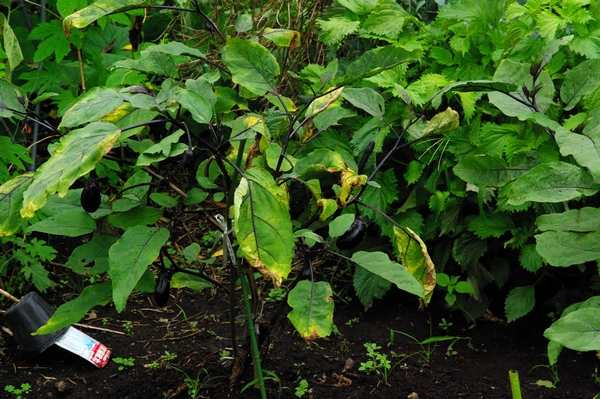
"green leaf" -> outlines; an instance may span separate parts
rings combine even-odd
[[[54,216],[43,220],[34,224],[25,230],[28,234],[34,231],[56,235],[60,235],[68,237],[76,237],[94,232],[96,229],[96,221],[86,212],[79,209],[75,209],[71,210],[65,210]]]
[[[40,263],[32,263],[28,265],[22,265],[21,273],[34,284],[35,288],[42,292],[44,292],[55,285],[48,277],[49,273]]]
[[[68,36],[72,28],[82,28],[87,26],[100,18],[111,14],[118,13],[134,9],[143,8],[151,6],[151,1],[147,0],[98,0],[87,7],[68,16],[63,21],[63,29]]]
[[[338,237],[342,235],[350,228],[353,223],[355,219],[355,215],[350,213],[348,214],[340,215],[333,220],[329,225],[329,236],[333,238]]]
[[[184,89],[180,89],[177,93],[177,97],[181,105],[191,113],[193,119],[199,123],[204,124],[210,124],[213,114],[211,105],[205,98],[195,91]]]
[[[35,212],[46,204],[48,195],[52,195],[58,192],[59,196],[65,196],[73,183],[80,177],[94,169],[96,164],[105,154],[109,152],[120,134],[120,130],[111,124],[100,122],[94,122],[82,128],[72,131],[60,139],[60,143],[55,150],[51,158],[38,169],[34,175],[34,181],[25,192],[21,212],[22,218],[30,218],[34,216]]]
[[[23,201],[23,195],[33,180],[33,173],[28,173],[16,177],[4,183],[0,188],[0,236],[9,236],[16,232],[23,223],[20,213]]]
[[[349,85],[355,82],[371,77],[405,62],[415,60],[416,56],[409,52],[393,46],[387,46],[367,51],[355,61],[348,65],[344,75],[340,80],[335,82],[337,86],[342,86]]]
[[[126,231],[123,235],[109,250],[109,260],[110,264],[109,273],[112,281],[113,295],[116,310],[120,312],[125,309],[126,302],[128,297],[137,284],[149,265],[157,258],[160,250],[167,241],[169,237],[169,230],[162,228],[158,229],[153,227],[139,226],[134,226]]]
[[[34,56],[34,62],[39,62],[44,60],[54,54],[56,63],[60,63],[65,56],[70,52],[70,43],[61,28],[60,21],[56,19],[48,23],[40,23],[33,29],[28,37],[31,40],[35,40],[44,39],[38,46]]]
[[[543,259],[538,252],[534,244],[527,244],[522,247],[521,252],[519,256],[519,261],[521,265],[524,269],[533,273],[542,268],[544,264],[544,260]]]
[[[96,306],[102,306],[107,304],[112,297],[112,288],[110,282],[106,282],[85,287],[78,297],[60,306],[47,322],[31,335],[40,335],[53,333],[80,321],[88,312]]]
[[[384,98],[381,95],[371,88],[366,87],[364,88],[347,88],[341,93],[343,97],[356,107],[365,111],[371,115],[383,121],[383,116],[385,112]]]
[[[477,154],[462,158],[456,166],[454,166],[453,171],[457,176],[466,182],[479,187],[501,187],[511,180],[511,176],[509,167],[504,159],[499,156],[482,154]]]
[[[191,289],[195,291],[200,291],[205,288],[209,288],[213,285],[202,278],[194,276],[187,273],[177,272],[172,276],[171,281],[171,288],[176,289],[187,288]]]
[[[234,24],[234,28],[236,32],[241,33],[246,32],[252,29],[253,23],[252,16],[246,13],[243,13],[238,15]]]
[[[308,342],[314,341],[315,339],[329,336],[333,328],[333,316],[334,304],[332,296],[333,294],[330,286],[327,282],[321,281],[312,284],[310,281],[302,280],[289,292],[287,301],[289,306],[294,309],[287,316],[302,337]]]
[[[403,266],[390,260],[387,254],[380,252],[372,252],[358,251],[352,255],[352,261],[356,263],[359,267],[363,267],[370,272],[394,284],[400,289],[415,295],[421,298],[425,296],[423,287],[415,277]]]
[[[387,4],[381,4],[371,12],[368,15],[368,17],[361,27],[368,32],[394,40],[403,29],[405,24],[408,19],[409,15],[398,3],[389,3]]]
[[[595,351],[600,350],[600,308],[596,307],[594,308],[585,308],[571,312],[553,323],[544,333],[544,337],[551,340],[559,343],[570,349],[577,351]]]
[[[255,268],[278,287],[284,277],[285,279],[291,270],[291,263],[293,256],[294,239],[289,211],[289,199],[284,186],[277,185],[273,178],[266,170],[257,168],[248,169],[235,191],[233,211],[235,232],[241,250],[251,266]]]
[[[15,111],[21,114],[25,114],[28,103],[27,97],[24,91],[4,79],[0,79],[0,118],[9,118],[13,116]]]
[[[515,228],[512,218],[508,215],[503,213],[488,213],[484,216],[477,216],[468,222],[468,230],[474,233],[478,237],[482,239],[493,237],[498,237]]]
[[[280,72],[280,68],[274,56],[264,47],[256,42],[233,38],[227,41],[227,45],[222,49],[222,58],[224,62],[231,71],[233,82],[241,85],[253,93],[261,96],[268,92],[276,92],[277,83],[275,78]]]
[[[107,272],[109,268],[109,249],[117,240],[117,238],[112,236],[96,235],[88,242],[74,249],[65,265],[73,270],[75,273],[80,274],[96,275],[102,273]],[[86,270],[85,267],[94,261],[94,267]]]
[[[591,232],[598,231],[600,224],[600,208],[585,207],[580,209],[569,210],[562,213],[556,213],[541,215],[536,219],[537,228],[541,231],[546,231],[553,230],[560,231]]]
[[[570,266],[600,259],[600,231],[595,231],[588,233],[583,233],[559,231],[547,231],[543,233],[536,235],[536,248],[539,254],[549,263],[554,266]]]
[[[530,91],[532,90],[533,78],[530,73],[530,65],[525,63],[520,63],[507,59],[503,59],[500,64],[494,75],[494,81],[511,83],[517,86],[517,90],[510,93],[514,98],[510,97],[504,93],[494,92],[488,94],[489,101],[502,111],[506,116],[517,116],[524,113],[535,111],[534,106],[528,105],[530,101],[522,88],[524,85]],[[555,91],[553,82],[548,73],[543,70],[538,78],[536,82],[536,87],[540,87],[539,91],[535,94],[535,102],[539,111],[543,114],[549,108]]]
[[[511,205],[520,205],[528,201],[557,203],[595,194],[598,190],[593,187],[593,177],[584,169],[574,165],[559,161],[544,163],[535,167],[518,178],[512,186],[508,203]]]
[[[131,227],[139,225],[153,225],[163,216],[163,211],[147,207],[138,206],[127,211],[119,213],[114,213],[108,216],[108,221],[113,226],[125,230]]]
[[[365,15],[370,13],[377,5],[378,1],[376,0],[336,0],[340,5],[350,10],[356,14],[361,15]]]
[[[563,128],[557,128],[555,138],[561,153],[564,156],[572,155],[579,165],[587,168],[596,178],[600,178],[600,143],[596,142],[599,137],[589,137],[585,134],[575,134]]]
[[[355,291],[365,310],[365,311],[372,307],[374,299],[380,299],[388,292],[391,287],[391,282],[376,275],[361,267],[356,269],[353,278],[353,284]]]
[[[125,100],[125,97],[114,88],[95,87],[80,97],[64,114],[60,124],[58,128],[75,127],[90,122],[99,121],[104,117],[119,108]]]
[[[18,40],[4,15],[5,14],[0,14],[0,25],[2,29],[4,50],[8,59],[8,66],[10,70],[14,70],[23,60],[23,55]]]
[[[430,302],[436,283],[436,274],[435,267],[425,244],[419,236],[407,227],[403,229],[394,226],[395,244],[398,251],[401,263],[422,286],[424,290],[424,294],[421,298],[420,303],[425,306]]]
[[[171,157],[178,156],[188,149],[188,145],[179,142],[179,140],[184,134],[183,130],[180,129],[165,137],[159,142],[146,149],[138,158],[136,162],[136,166],[148,166],[155,162],[159,162]]]
[[[600,86],[600,59],[590,59],[582,62],[566,73],[561,87],[560,94],[561,100],[566,104],[564,109],[567,111],[573,109],[583,97],[592,93]]]
[[[355,33],[358,29],[360,25],[360,21],[350,19],[346,17],[340,17],[336,16],[326,20],[317,19],[317,24],[321,30],[320,40],[327,45],[336,46],[348,35]]]
[[[535,306],[535,286],[533,285],[517,287],[510,291],[506,299],[505,306],[505,311],[508,323],[516,320],[528,314]]]

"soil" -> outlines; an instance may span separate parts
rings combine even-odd
[[[307,346],[284,316],[274,325],[268,343],[263,345],[262,366],[267,372],[266,386],[269,398],[296,398],[296,388],[303,379],[309,382],[305,398],[510,398],[509,369],[518,371],[524,398],[593,398],[600,390],[593,376],[600,361],[593,353],[578,353],[565,349],[559,359],[557,388],[541,387],[537,381],[552,381],[548,367],[534,367],[546,364],[546,341],[541,334],[550,321],[532,316],[507,324],[491,316],[469,324],[459,312],[451,313],[438,305],[419,312],[417,300],[396,290],[389,293],[366,313],[356,299],[337,304],[334,319],[339,332]],[[111,348],[114,358],[134,358],[134,366],[119,370],[119,365],[113,361],[101,369],[55,345],[31,360],[20,350],[6,328],[1,330],[0,363],[0,398],[17,398],[4,391],[6,384],[18,387],[23,383],[31,384],[30,392],[21,398],[190,398],[186,377],[199,382],[198,398],[258,398],[260,392],[251,384],[243,393],[239,393],[253,378],[252,366],[248,366],[237,383],[229,384],[231,366],[221,357],[223,349],[231,351],[228,317],[229,302],[222,291],[201,291],[173,290],[168,305],[158,309],[150,295],[139,294],[131,299],[123,313],[117,313],[112,305],[95,309],[81,324],[117,331],[121,333],[76,327]],[[377,343],[393,365],[386,384],[382,376],[359,371],[360,364],[368,360],[364,345],[368,342]],[[454,336],[461,338],[420,346],[409,335],[421,341],[431,337]],[[274,314],[280,302],[273,301],[265,304],[263,315]],[[42,295],[56,308],[64,301],[60,295]],[[445,330],[438,326],[443,319],[452,325]],[[238,322],[238,336],[244,337],[243,323]],[[124,327],[125,322],[133,326],[129,335]],[[390,329],[396,331],[391,342]],[[1,315],[0,326],[6,326]]]

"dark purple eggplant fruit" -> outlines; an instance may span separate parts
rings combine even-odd
[[[160,274],[156,282],[156,285],[154,295],[157,305],[161,307],[165,306],[169,298],[170,294],[170,277]]]
[[[351,249],[357,246],[363,239],[365,235],[367,226],[364,218],[362,215],[358,215],[351,226],[343,235],[338,238],[336,243],[338,248],[342,250],[346,250]]]
[[[362,173],[366,164],[374,149],[375,145],[375,141],[370,141],[365,150],[359,162],[357,169],[358,174]]]
[[[80,199],[81,204],[84,210],[89,213],[92,213],[98,210],[101,202],[101,195],[97,180],[91,177],[86,180]]]

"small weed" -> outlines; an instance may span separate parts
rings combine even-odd
[[[379,352],[379,350],[381,347],[374,343],[365,343],[364,345],[367,350],[367,355],[370,359],[366,362],[361,362],[361,367],[360,365],[359,371],[363,371],[369,374],[374,373],[381,377],[386,385],[388,385],[388,381],[389,373],[391,370],[391,362],[388,360],[386,355]]]
[[[298,397],[303,397],[309,391],[308,386],[309,386],[308,382],[304,379],[303,379],[298,382],[298,386],[296,387],[295,388],[295,395]]]
[[[186,373],[182,370],[172,366],[170,366],[174,369],[184,374],[186,377],[184,381],[187,386],[188,390],[188,395],[193,399],[199,397],[201,390],[209,383],[214,380],[218,378],[226,378],[222,376],[210,377],[208,371],[204,368],[200,368],[196,376],[196,378],[192,378]],[[204,378],[201,381],[201,373],[204,372],[205,374]]]
[[[105,317],[103,320],[102,318],[102,324],[105,329],[108,325],[108,321]]]
[[[262,369],[264,378],[263,376],[264,381],[271,380],[277,382],[279,386],[279,390],[280,394],[284,389],[289,389],[288,387],[284,387],[282,386],[280,378],[273,372],[268,370]],[[241,389],[240,393],[244,392],[245,390],[259,382],[258,381],[258,377],[248,383]]]
[[[450,322],[447,322],[445,318],[442,318],[441,322],[439,323],[439,327],[443,329],[444,331],[448,332],[450,327],[454,324]]]
[[[212,231],[210,231],[202,236],[201,239],[201,240],[204,245],[205,246],[209,246],[209,245],[214,243],[217,238],[217,235],[218,231],[214,230]]]
[[[436,347],[435,343],[446,341],[452,341],[449,346],[446,355],[451,356],[457,354],[453,349],[454,344],[459,340],[465,338],[453,336],[432,336],[422,341],[420,341],[416,338],[408,334],[401,331],[397,331],[390,329],[390,340],[388,343],[388,348],[392,345],[395,337],[395,333],[398,333],[407,337],[414,341],[418,345],[420,346],[421,350],[415,352],[409,355],[396,355],[394,352],[394,357],[402,357],[401,361],[418,354],[421,363],[429,363],[432,355]]]
[[[185,321],[192,330],[196,330],[197,328],[197,321],[192,321],[188,319],[186,314],[184,310],[178,305],[176,305],[181,311],[184,319]]]
[[[285,295],[285,293],[284,289],[280,287],[281,288],[275,289],[271,289],[269,292],[268,297],[264,300],[271,301],[282,301]]]
[[[21,388],[17,388],[12,385],[6,385],[4,388],[5,391],[13,395],[14,398],[18,399],[22,399],[24,394],[25,395],[29,394],[31,387],[31,385],[27,383],[22,383],[20,387]]]
[[[352,325],[356,324],[360,321],[358,317],[354,318],[349,320],[345,323],[346,325],[351,327]]]
[[[600,385],[600,376],[598,372],[598,368],[597,366],[592,374],[593,379],[595,384]]]
[[[545,365],[542,364],[534,366],[529,370],[531,371],[537,368],[546,368],[550,375],[551,381],[547,380],[538,380],[535,384],[542,387],[549,388],[556,388],[556,386],[560,380],[558,373],[558,369],[556,364],[552,365]]]
[[[128,335],[133,336],[134,334],[133,329],[134,327],[131,321],[128,321],[124,323],[123,322],[122,326],[125,330]]]
[[[121,371],[128,367],[134,367],[135,363],[134,365],[135,359],[133,358],[122,358],[119,357],[111,359],[116,363],[119,364],[118,370]]]

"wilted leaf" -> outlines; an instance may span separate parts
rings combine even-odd
[[[289,201],[285,186],[278,186],[271,175],[266,170],[257,168],[247,170],[235,192],[233,209],[235,233],[241,250],[251,266],[255,268],[278,287],[284,277],[285,279],[291,270],[291,263],[293,256],[294,239],[289,211]]]
[[[428,253],[426,245],[417,234],[407,227],[403,229],[394,226],[393,230],[396,240],[395,244],[398,251],[400,260],[402,264],[410,273],[423,287],[424,292],[420,300],[421,305],[427,306],[431,299],[436,283],[436,274],[435,267],[431,258]]]

